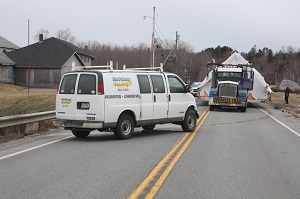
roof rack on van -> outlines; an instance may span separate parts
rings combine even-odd
[[[157,70],[161,72],[163,72],[163,65],[161,62],[160,67],[152,67],[138,68],[126,68],[126,65],[123,66],[123,70],[146,70],[153,71]]]
[[[75,70],[90,69],[110,69],[108,70],[113,71],[113,63],[114,62],[110,61],[110,64],[105,66],[76,66],[72,69]]]

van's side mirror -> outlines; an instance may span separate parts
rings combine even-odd
[[[187,83],[184,88],[184,91],[185,93],[190,92],[190,87]]]

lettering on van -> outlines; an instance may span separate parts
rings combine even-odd
[[[66,105],[67,105],[71,104],[72,100],[73,99],[66,98],[62,98],[61,100],[61,104]]]
[[[138,94],[134,94],[130,95],[124,95],[124,98],[140,98],[140,95]]]
[[[105,99],[112,99],[117,98],[121,98],[121,95],[105,95]]]
[[[121,77],[112,77],[112,81],[115,83],[113,85],[118,88],[127,88],[131,86],[132,84],[131,78],[127,77],[129,78]]]
[[[105,99],[112,99],[127,98],[140,98],[140,94],[131,94],[129,95],[105,95]]]

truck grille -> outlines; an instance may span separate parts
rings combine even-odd
[[[233,84],[220,84],[219,87],[219,97],[223,97],[236,98],[237,94],[237,86]]]

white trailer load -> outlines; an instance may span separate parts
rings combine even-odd
[[[264,100],[268,99],[269,95],[272,91],[270,87],[265,81],[263,76],[254,68],[250,69],[249,67],[248,70],[252,70],[253,74],[254,74],[253,83],[253,90],[249,91],[248,96],[248,100]],[[202,82],[199,87],[199,99],[203,101],[209,101],[209,92],[211,88],[212,80],[212,72],[214,71],[210,71]],[[249,65],[249,62],[242,57],[239,53],[235,52],[226,60],[221,64],[228,67],[232,66],[245,65]]]

